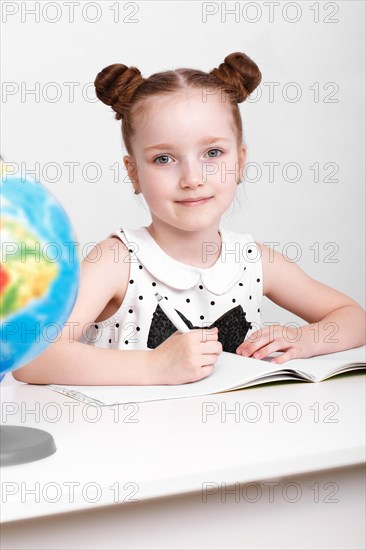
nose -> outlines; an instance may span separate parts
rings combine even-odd
[[[182,163],[182,170],[181,170],[179,183],[182,188],[187,187],[191,188],[195,188],[198,186],[203,184],[202,165],[201,163],[197,163],[196,165],[194,161],[187,161]]]

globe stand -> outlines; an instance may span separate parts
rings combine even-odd
[[[17,426],[0,426],[0,466],[10,466],[38,460],[46,457],[56,452],[56,446],[52,435],[46,431],[34,428]]]

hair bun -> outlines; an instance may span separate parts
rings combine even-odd
[[[224,62],[220,64],[218,68],[213,69],[210,73],[217,78],[222,81],[226,89],[230,92],[234,94],[238,103],[243,102],[255,89],[261,81],[262,77],[260,70],[254,61],[245,54],[241,52],[234,52],[225,57]]]
[[[137,89],[143,81],[140,70],[134,66],[128,67],[123,64],[113,64],[104,68],[96,77],[94,83],[97,97],[105,104],[111,106],[116,113],[115,118],[118,120],[122,118],[125,110],[128,106],[133,96]]]

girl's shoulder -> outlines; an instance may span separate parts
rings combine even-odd
[[[260,249],[260,255],[262,263],[263,295],[269,296],[271,289],[271,283],[274,279],[274,277],[278,277],[279,273],[278,270],[282,270],[286,269],[286,261],[291,262],[287,259],[280,253],[260,242],[255,241],[256,246]]]
[[[109,264],[114,282],[116,291],[114,297],[118,302],[122,303],[124,296],[126,292],[129,278],[130,268],[130,251],[124,242],[116,235],[111,235],[103,241],[105,247],[114,252],[110,257]]]
[[[95,245],[82,260],[80,268],[80,278],[77,298],[67,324],[62,331],[62,338],[69,338],[69,325],[73,327],[73,338],[78,341],[82,336],[85,327],[106,315],[110,315],[112,309],[118,309],[117,304],[121,303],[128,284],[129,262],[124,260],[129,251],[121,241],[111,237],[108,237]]]
[[[301,278],[305,279],[308,278],[307,274],[299,267],[295,261],[275,250],[273,246],[267,246],[260,242],[255,242],[260,251],[262,263],[263,295],[272,299],[277,287],[289,285],[287,284],[296,277],[297,279]]]
[[[262,264],[263,294],[273,302],[309,323],[317,322],[331,312],[345,306],[358,304],[347,295],[313,278],[308,274],[292,259],[259,242],[255,244],[261,249]]]

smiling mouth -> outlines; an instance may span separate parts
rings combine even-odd
[[[212,197],[205,197],[207,198],[203,198],[194,200],[190,200],[176,201],[179,205],[180,204],[187,206],[192,206],[196,205],[203,204],[209,201]]]

